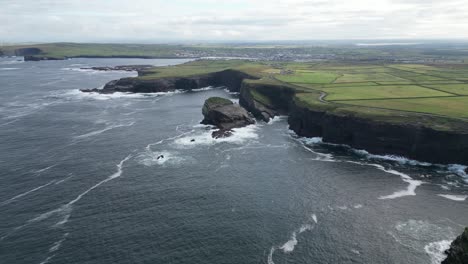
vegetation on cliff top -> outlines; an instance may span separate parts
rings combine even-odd
[[[261,86],[267,86],[273,89],[277,87],[288,87],[296,91],[295,99],[297,103],[305,107],[327,111],[337,114],[353,115],[365,118],[373,118],[381,121],[418,124],[429,126],[443,130],[466,130],[468,116],[468,65],[412,65],[408,64],[400,65],[366,64],[354,65],[327,63],[313,63],[283,62],[279,63],[259,61],[233,60],[199,60],[180,65],[163,67],[157,67],[141,73],[140,79],[153,79],[169,77],[184,77],[223,71],[228,69],[243,72],[260,79],[244,81],[251,87],[251,94],[258,101],[268,105],[272,104],[270,97],[257,88]]]

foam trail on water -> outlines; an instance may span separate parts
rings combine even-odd
[[[347,161],[345,162],[366,166],[371,166],[376,168],[387,173],[389,173],[395,175],[400,176],[404,182],[408,183],[408,186],[406,190],[403,190],[392,193],[394,194],[379,197],[379,199],[393,199],[400,198],[406,196],[414,196],[416,195],[415,191],[417,187],[423,184],[424,182],[417,180],[415,180],[408,175],[404,173],[391,169],[387,169],[383,166],[379,164],[373,164],[351,161]]]
[[[63,242],[65,241],[69,234],[70,233],[65,233],[62,238],[62,239],[54,243],[52,247],[49,250],[50,253],[57,251],[60,247]]]
[[[56,183],[55,181],[55,185],[61,184],[62,183],[73,177],[73,175],[68,174],[71,175],[67,177],[57,181]]]
[[[151,148],[152,146],[159,145],[167,141],[174,140],[182,137],[186,135],[194,132],[196,130],[190,130],[192,131],[185,132],[173,137],[168,137],[170,138],[163,139],[157,142],[149,144],[146,146],[145,150],[149,152],[152,152]]]
[[[15,196],[7,200],[0,203],[0,206],[3,206],[8,204],[16,200],[29,194],[37,191],[50,185],[55,183],[56,181],[57,180],[53,180],[45,184],[40,186],[25,192]]]
[[[379,199],[393,199],[402,197],[407,196],[414,196],[416,195],[415,191],[417,187],[423,184],[423,182],[421,181],[412,179],[409,175],[390,169],[386,169],[379,165],[378,168],[388,173],[389,173],[400,176],[404,182],[408,183],[408,186],[406,190],[398,191],[390,195],[384,196],[379,197]]]
[[[438,196],[451,200],[456,201],[465,201],[468,197],[468,195],[452,195],[442,194],[438,194]]]
[[[290,239],[284,244],[279,248],[282,249],[285,253],[289,253],[293,251],[298,242],[296,237],[296,233],[295,230],[292,234]]]
[[[135,122],[132,122],[128,124],[123,124],[111,125],[103,129],[95,131],[94,131],[81,135],[73,137],[76,139],[81,139],[90,137],[101,134],[105,132],[116,128],[125,127],[129,127],[133,125],[134,125]]]
[[[268,256],[267,263],[270,264],[275,264],[273,260],[273,255],[276,249],[275,247],[271,247],[270,252]]]
[[[54,165],[49,166],[45,168],[37,170],[36,172],[35,170],[35,173],[39,173],[38,174],[46,171],[51,169],[52,168],[56,167],[58,164],[54,164]]]
[[[72,210],[72,206],[81,199],[87,194],[93,190],[106,183],[121,176],[123,172],[122,168],[124,163],[130,159],[133,155],[129,155],[117,164],[117,171],[103,180],[94,185],[80,194],[74,199],[58,208],[51,210],[27,221],[26,224],[19,226],[15,228],[10,232],[0,238],[0,242],[14,233],[33,223],[44,220],[54,215],[58,214],[63,216],[62,220],[58,222],[55,226],[63,225],[67,222],[70,216]]]
[[[72,205],[77,202],[84,196],[91,191],[105,183],[106,183],[112,180],[121,176],[123,171],[122,168],[124,163],[129,160],[132,156],[133,155],[128,155],[126,158],[121,161],[120,162],[117,166],[117,172],[111,175],[107,178],[101,181],[90,188],[76,197],[74,200],[70,201],[67,205]]]

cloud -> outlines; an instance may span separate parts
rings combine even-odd
[[[84,1],[78,0],[35,0],[3,0],[0,18],[0,31],[3,41],[11,42],[34,41],[72,41],[89,42],[124,41],[135,42],[139,41],[158,42],[173,40],[274,40],[339,39],[419,38],[468,38],[468,7],[463,0],[319,0],[257,0],[253,1],[241,0],[115,0],[111,1],[103,0]]]

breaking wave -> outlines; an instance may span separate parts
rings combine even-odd
[[[438,194],[438,196],[451,200],[456,201],[465,201],[468,197],[468,195],[454,195],[442,194]]]
[[[294,230],[291,234],[290,239],[280,246],[275,246],[271,247],[267,260],[267,264],[275,264],[273,260],[273,256],[274,252],[278,249],[282,250],[285,253],[289,253],[293,252],[295,248],[298,243],[298,235],[299,235],[307,231],[311,231],[318,222],[316,214],[312,214],[308,222],[310,222],[302,225],[296,230]]]
[[[216,130],[214,129],[207,129],[212,127],[207,125],[203,132],[197,132],[194,134],[189,136],[185,136],[177,139],[173,142],[178,146],[184,148],[202,145],[211,145],[224,142],[229,143],[237,144],[241,144],[249,140],[253,140],[259,137],[258,133],[259,125],[251,125],[241,128],[237,128],[233,129],[233,135],[225,138],[221,138],[217,139],[213,138],[211,134]]]

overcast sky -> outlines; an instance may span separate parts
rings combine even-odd
[[[50,42],[54,41],[103,42],[121,41],[136,42],[196,41],[207,40],[227,41],[238,40],[306,40],[339,39],[403,39],[468,38],[468,0],[228,0],[0,0],[0,42]]]

